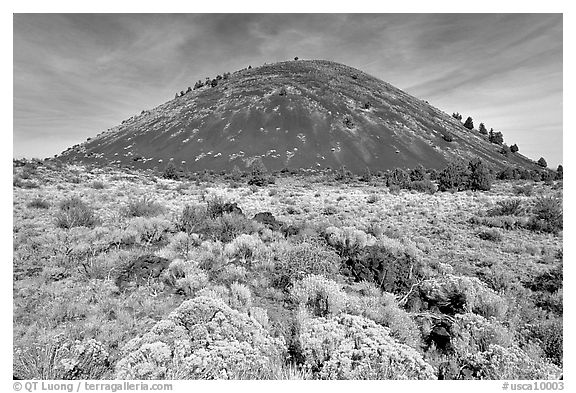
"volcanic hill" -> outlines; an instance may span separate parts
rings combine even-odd
[[[231,170],[235,165],[244,170],[259,156],[270,171],[285,168],[345,168],[358,173],[368,169],[375,171],[398,167],[411,168],[421,164],[425,167],[440,169],[455,159],[478,157],[495,167],[512,166],[535,167],[534,162],[517,153],[500,154],[501,147],[490,142],[476,130],[468,130],[457,119],[387,83],[358,70],[335,62],[316,60],[298,60],[265,65],[238,71],[189,91],[166,103],[124,121],[119,125],[63,152],[58,158],[68,162],[97,163],[103,165],[123,165],[139,168],[162,168],[170,161],[190,171],[215,170]]]

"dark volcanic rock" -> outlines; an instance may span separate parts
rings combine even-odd
[[[135,282],[137,285],[146,282],[151,279],[158,279],[162,273],[168,266],[170,262],[168,259],[149,254],[140,256],[124,266],[116,278],[116,284],[120,291],[125,289],[130,282]]]
[[[257,213],[253,218],[253,220],[263,224],[264,225],[273,231],[278,231],[282,227],[283,223],[279,221],[269,212],[260,212],[262,213]]]

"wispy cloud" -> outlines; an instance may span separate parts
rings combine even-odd
[[[507,141],[518,144],[522,152],[534,158],[544,155],[550,164],[562,162],[562,16],[551,14],[351,14],[267,14],[123,15],[23,14],[14,16],[14,155],[48,156],[114,125],[143,109],[153,107],[173,97],[174,93],[207,76],[294,57],[331,59],[363,70],[413,94],[448,112],[458,111],[503,132]]]

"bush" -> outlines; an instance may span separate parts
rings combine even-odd
[[[468,188],[475,191],[480,190],[485,191],[490,190],[491,186],[491,179],[489,171],[485,164],[479,159],[474,159],[469,162],[468,169]]]
[[[531,184],[526,184],[524,185],[514,185],[513,190],[514,194],[519,195],[532,196],[534,190],[534,186]]]
[[[105,189],[105,184],[101,181],[96,181],[96,180],[92,182],[92,188],[97,189]]]
[[[427,175],[426,170],[422,165],[419,165],[419,166],[411,170],[409,175],[410,177],[410,181],[412,182],[421,181],[425,180]]]
[[[166,179],[174,180],[178,180],[179,176],[176,168],[173,162],[169,160],[169,162],[166,166],[162,174],[162,177]]]
[[[425,180],[413,181],[411,182],[408,187],[410,190],[414,190],[423,193],[434,194],[437,190],[437,188],[434,183],[427,179],[423,179]]]
[[[338,256],[333,250],[327,249],[317,242],[311,241],[294,244],[288,243],[277,243],[274,247],[276,258],[272,279],[272,285],[277,288],[286,289],[295,282],[302,279],[308,275],[321,275],[328,278],[333,277],[337,274],[340,268],[340,261]]]
[[[443,134],[442,137],[446,142],[453,142],[453,136],[451,134],[445,133],[447,134]]]
[[[40,198],[34,198],[26,205],[28,206],[26,207],[31,208],[48,209],[50,207],[50,203]]]
[[[260,158],[258,158],[252,163],[251,168],[251,176],[248,182],[248,185],[261,186],[265,186],[269,184],[269,178],[267,173],[267,169],[264,164]]]
[[[194,263],[191,261],[185,261],[181,259],[176,259],[171,262],[166,270],[163,274],[164,281],[169,285],[175,288],[176,292],[190,297],[195,295],[200,290],[208,285],[208,275]]]
[[[561,372],[559,368],[544,361],[539,361],[532,358],[518,347],[514,346],[507,348],[497,345],[490,345],[487,351],[476,353],[471,353],[466,355],[461,370],[474,379],[505,380],[557,379]]]
[[[362,249],[368,245],[373,245],[376,239],[372,236],[367,234],[364,232],[353,227],[349,227],[337,228],[332,226],[325,229],[323,235],[327,243],[335,249],[339,256],[345,260],[357,256]]]
[[[353,174],[344,166],[343,166],[338,170],[337,170],[335,175],[334,178],[336,181],[341,181],[345,182],[349,181],[353,178]]]
[[[95,217],[93,209],[88,206],[78,197],[74,197],[63,200],[59,205],[60,210],[56,215],[56,226],[60,228],[67,229],[84,226],[85,227],[92,228],[97,225],[97,220]]]
[[[519,199],[508,199],[506,200],[498,201],[497,206],[487,211],[487,216],[518,216],[523,214],[524,210],[522,207],[522,201]]]
[[[128,227],[128,231],[134,233],[135,241],[144,245],[152,245],[165,240],[169,230],[171,229],[171,224],[169,221],[156,217],[147,218],[143,217],[137,217],[130,220]]]
[[[292,297],[296,303],[307,308],[313,315],[320,317],[325,317],[329,315],[335,315],[342,311],[346,306],[347,300],[346,294],[342,290],[339,284],[322,276],[316,275],[309,275],[300,281],[296,282],[291,292]]]
[[[175,226],[177,230],[189,234],[193,233],[197,233],[204,229],[206,225],[205,223],[208,215],[207,210],[205,207],[197,205],[187,205],[183,208],[182,212],[175,217]]]
[[[494,242],[498,242],[502,241],[502,236],[500,232],[495,229],[493,229],[484,231],[478,233],[478,237],[481,239]]]
[[[93,339],[86,339],[82,341],[66,342],[63,335],[58,335],[48,341],[30,345],[25,348],[16,347],[14,353],[14,368],[13,373],[18,379],[27,380],[38,379],[49,380],[106,379],[110,371],[110,356],[102,343]]]
[[[513,153],[517,153],[519,150],[518,146],[516,145],[518,144],[514,144],[510,146],[510,151]]]
[[[135,217],[153,217],[163,213],[164,207],[153,200],[148,198],[146,195],[141,198],[136,200],[131,200],[126,207],[125,211],[125,215],[130,218]]]
[[[378,286],[372,283],[364,282],[360,282],[350,287],[354,292],[348,294],[346,313],[357,315],[370,319],[377,323],[390,329],[391,336],[400,342],[416,349],[421,348],[422,344],[420,329],[412,318],[411,315],[400,307],[396,298],[393,294],[382,292]]]
[[[263,250],[264,244],[257,235],[241,234],[226,245],[224,250],[226,255],[230,258],[241,262],[250,265],[255,256]]]
[[[466,168],[462,164],[458,163],[451,163],[443,170],[442,170],[438,176],[438,189],[441,191],[456,190],[456,191],[465,189],[468,182],[468,174]]]
[[[563,229],[563,209],[561,200],[553,197],[539,197],[536,202],[532,210],[534,215],[528,223],[528,227],[532,230],[556,234]]]
[[[390,174],[387,179],[386,184],[389,188],[393,185],[397,185],[401,188],[405,188],[409,185],[410,181],[410,177],[408,173],[403,169],[399,168],[395,168]]]
[[[235,213],[224,213],[222,216],[218,217],[214,220],[207,220],[206,233],[214,239],[226,243],[243,234],[250,234],[258,230],[258,226],[259,224],[249,219],[242,215]]]
[[[184,302],[165,319],[161,320],[147,333],[130,341],[123,349],[121,358],[116,365],[115,378],[120,379],[270,379],[274,377],[274,370],[281,362],[286,349],[283,340],[271,337],[261,325],[246,314],[234,310],[225,304],[222,300],[201,296]]]
[[[545,291],[551,293],[557,292],[558,290],[562,289],[563,285],[563,266],[564,265],[560,264],[555,267],[543,272],[539,274],[530,282],[525,285],[533,291]]]
[[[338,209],[334,206],[329,205],[329,206],[324,207],[322,211],[322,214],[327,215],[333,215],[338,213]]]
[[[369,204],[373,204],[377,202],[378,202],[379,198],[378,195],[374,194],[371,194],[367,199],[366,203],[367,202]]]
[[[435,375],[432,367],[424,361],[419,353],[411,347],[399,343],[391,337],[389,329],[379,325],[372,321],[363,317],[344,314],[329,318],[311,318],[304,320],[300,329],[299,339],[304,360],[303,368],[311,370],[315,379],[355,379],[366,380],[375,379],[379,380],[398,379],[434,379]]]

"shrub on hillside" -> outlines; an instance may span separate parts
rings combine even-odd
[[[261,186],[265,186],[269,184],[269,177],[267,169],[264,164],[260,158],[258,158],[252,163],[251,167],[251,171],[250,178],[248,181],[248,185]]]
[[[559,164],[556,171],[555,180],[562,180],[563,178],[563,166]]]
[[[485,191],[490,190],[491,186],[491,177],[488,169],[484,163],[479,159],[477,158],[470,161],[468,165],[468,188],[474,191],[478,190]]]
[[[500,132],[494,132],[492,128],[489,133],[488,140],[492,143],[499,145],[502,145],[504,141],[503,138],[503,134]]]
[[[437,188],[434,183],[427,179],[422,180],[409,182],[408,189],[417,191],[423,193],[434,194],[437,190]]]
[[[518,216],[524,214],[524,210],[522,206],[522,201],[519,199],[505,199],[507,200],[498,201],[495,207],[487,211],[487,216]]]
[[[494,229],[492,229],[488,230],[482,231],[477,234],[480,239],[495,242],[501,242],[502,240],[502,235],[498,230]]]
[[[439,173],[438,178],[438,189],[441,191],[446,191],[453,190],[457,191],[465,189],[468,182],[468,172],[466,168],[462,164],[458,163],[451,163]]]
[[[164,207],[146,196],[141,197],[143,198],[137,199],[133,199],[129,201],[125,209],[125,215],[130,218],[133,217],[153,217],[163,213]]]
[[[470,130],[472,130],[474,128],[473,119],[469,116],[466,120],[464,124],[464,127]]]
[[[412,182],[421,181],[425,180],[427,176],[426,169],[421,165],[420,165],[415,168],[411,170],[409,174],[410,180]]]
[[[537,164],[541,167],[545,168],[547,167],[547,163],[545,159],[542,157],[541,156],[537,162]]]
[[[394,185],[398,186],[401,188],[405,188],[409,185],[410,181],[410,177],[408,173],[404,169],[400,168],[396,168],[387,176],[386,183],[387,187],[390,187]]]
[[[166,179],[176,180],[180,179],[179,178],[178,172],[173,162],[171,160],[166,166],[162,174],[162,177]]]
[[[50,207],[50,203],[49,202],[38,197],[33,199],[27,204],[28,209],[29,208],[47,209]]]
[[[550,196],[551,197],[539,197],[532,209],[533,216],[529,221],[528,226],[531,230],[557,234],[559,232],[563,230],[563,213],[562,202],[561,200]]]
[[[478,130],[480,134],[485,135],[489,134],[488,133],[488,132],[484,124],[485,123],[480,123]]]
[[[94,213],[93,209],[87,205],[78,197],[71,197],[60,202],[59,207],[60,211],[56,215],[56,226],[60,228],[67,229],[75,227],[80,227],[82,226],[92,228],[98,223]]]

